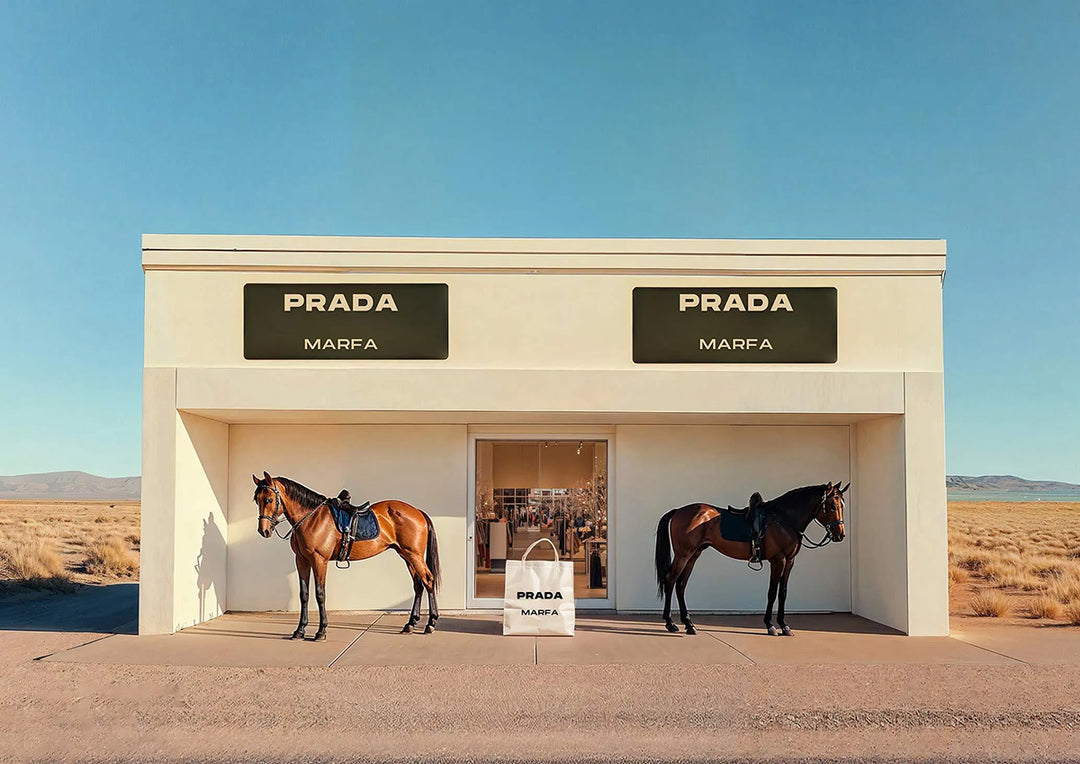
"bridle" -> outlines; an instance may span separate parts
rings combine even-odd
[[[271,481],[264,484],[273,491],[275,498],[275,507],[272,515],[259,514],[259,520],[266,519],[270,524],[270,529],[279,539],[288,540],[302,524],[316,512],[321,507],[326,504],[328,500],[322,502],[313,509],[299,521],[293,525],[287,533],[283,536],[277,533],[276,528],[283,520],[287,519],[285,512],[284,501],[276,485]]]
[[[803,532],[799,534],[802,542],[809,548],[820,548],[825,546],[832,542],[833,538],[832,529],[836,527],[843,528],[844,523],[841,513],[841,518],[825,523],[821,523],[825,529],[825,535],[820,542],[812,542]],[[819,512],[824,514],[826,502],[829,494],[825,494],[822,498]],[[841,510],[842,514],[843,502],[843,493],[840,494]],[[817,519],[817,512],[813,518]]]

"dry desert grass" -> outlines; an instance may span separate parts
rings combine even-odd
[[[1080,503],[1032,502],[950,502],[949,509],[950,602],[952,614],[1071,623],[1080,622]]]
[[[0,593],[9,593],[25,589],[70,590],[81,584],[98,584],[139,576],[139,502],[17,501],[0,501]]]

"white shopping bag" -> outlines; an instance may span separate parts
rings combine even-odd
[[[573,635],[575,623],[574,579],[573,562],[560,562],[554,544],[546,537],[528,546],[520,561],[506,560],[503,635]],[[555,551],[555,561],[529,561],[528,556],[534,547],[541,542],[548,542]]]

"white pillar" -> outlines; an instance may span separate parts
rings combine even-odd
[[[945,476],[944,409],[943,374],[939,372],[907,372],[905,376],[904,462],[907,524],[906,529],[908,599],[908,634],[914,636],[948,635],[948,539]]]
[[[174,368],[145,368],[144,373],[143,396],[143,431],[139,608],[139,633],[144,634],[167,633],[174,631],[173,600],[175,485],[175,467],[177,414],[175,406],[176,372]]]

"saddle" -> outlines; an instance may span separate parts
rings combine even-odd
[[[336,559],[337,562],[348,562],[354,540],[370,540],[378,537],[380,530],[377,517],[370,508],[370,502],[365,502],[359,506],[352,505],[349,492],[343,489],[336,498],[331,498],[327,502],[338,530],[343,534]]]
[[[743,508],[737,508],[730,506],[720,512],[721,533],[725,539],[740,542],[749,542],[751,546],[751,564],[761,563],[761,549],[766,523],[765,513],[758,508],[764,503],[760,493],[756,492],[750,498],[748,506]]]

